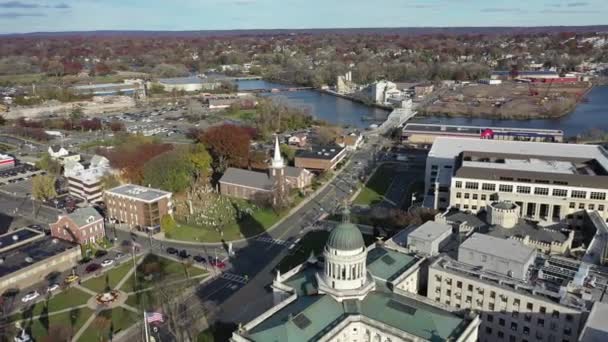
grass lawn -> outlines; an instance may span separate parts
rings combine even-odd
[[[51,334],[56,338],[53,340],[66,340],[69,336],[73,336],[84,324],[93,312],[93,311],[87,308],[80,308],[72,311],[50,316],[45,316],[28,321],[22,322],[22,327],[24,327],[36,341],[43,341],[43,339]]]
[[[321,254],[326,243],[329,233],[328,231],[314,231],[306,234],[300,241],[297,246],[293,249],[292,253],[283,258],[277,267],[281,273],[285,273],[294,267],[306,261],[313,250],[316,256]],[[363,236],[366,246],[371,245],[374,241],[374,236],[363,234]]]
[[[105,291],[107,287],[113,290],[118,283],[129,271],[132,268],[133,264],[131,260],[129,260],[120,265],[117,266],[104,273],[100,276],[86,281],[81,284],[83,286],[89,289],[98,293]]]
[[[136,323],[139,318],[140,318],[138,314],[121,307],[100,312],[95,319],[84,332],[78,341],[97,341],[101,340],[103,341],[112,340],[112,337]]]
[[[223,236],[213,228],[200,226],[191,224],[179,223],[177,228],[171,237],[171,239],[192,241],[211,242],[219,242],[223,240],[228,241],[241,239],[259,234],[263,232],[279,220],[281,216],[287,212],[280,214],[275,213],[272,209],[258,209],[253,212],[251,216],[246,217],[240,221],[227,225],[223,230]]]
[[[138,267],[137,272],[137,284],[135,281],[136,279],[134,274],[127,280],[120,290],[127,292],[131,292],[142,289],[153,287],[156,282],[164,280],[171,281],[177,281],[186,279],[188,275],[192,277],[205,274],[206,272],[199,268],[192,266],[187,268],[188,273],[186,273],[186,265],[169,259],[157,256],[149,253]]]
[[[8,75],[0,76],[0,84],[27,84],[29,85],[33,83],[37,83],[47,79],[46,75],[42,73],[34,73],[32,74]]]
[[[392,181],[395,174],[394,166],[390,165],[381,165],[367,182],[362,190],[354,201],[354,204],[359,205],[370,205],[382,201],[384,195],[388,189]]]
[[[50,313],[68,308],[85,304],[91,296],[84,292],[75,288],[70,288],[53,296],[48,302],[46,301],[40,302],[22,311],[20,315],[14,315],[14,319],[27,319],[31,317],[43,314],[45,312]]]
[[[14,146],[2,143],[0,143],[0,152],[5,152],[10,151],[16,148]]]
[[[254,109],[241,109],[241,110],[234,112],[229,113],[227,112],[223,112],[222,117],[226,119],[239,120],[237,121],[248,122],[254,122],[256,118],[258,112]]]

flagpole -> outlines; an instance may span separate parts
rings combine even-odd
[[[146,311],[144,309],[144,314],[143,312],[144,318],[145,336],[145,342],[149,342],[149,335],[148,328]]]

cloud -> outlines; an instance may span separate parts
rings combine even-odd
[[[570,7],[582,7],[587,6],[590,4],[587,2],[572,2],[574,3],[569,3],[565,6]]]
[[[6,13],[0,13],[0,19],[15,19],[23,17],[43,17],[47,15],[40,13],[22,13],[12,12],[8,12]]]
[[[523,12],[523,10],[519,8],[485,8],[480,10],[482,11],[480,12],[489,13],[519,13]]]
[[[13,9],[18,8],[24,9],[39,8],[40,6],[41,5],[31,3],[27,3],[19,1],[6,1],[4,2],[0,2],[0,8],[9,8]]]

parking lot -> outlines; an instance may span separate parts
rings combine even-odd
[[[5,185],[9,185],[18,183],[29,180],[34,177],[40,174],[46,174],[46,172],[38,169],[34,166],[27,164],[19,164],[14,167],[0,170],[0,184]],[[15,189],[19,190],[19,186]],[[30,188],[31,190],[31,183]]]

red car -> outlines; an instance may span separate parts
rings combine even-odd
[[[226,265],[223,261],[216,259],[211,259],[210,261],[210,265],[217,268],[222,269],[223,269],[227,266]]]

